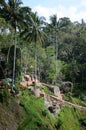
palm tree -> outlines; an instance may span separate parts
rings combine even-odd
[[[58,28],[57,27],[58,24],[57,19],[57,15],[54,15],[50,17],[50,20],[51,32],[54,37],[54,41],[55,49],[55,56],[56,66],[55,67],[56,71],[55,69],[56,74],[55,75],[55,80],[54,78],[56,84],[57,71],[57,60],[58,54],[58,50],[57,37]]]
[[[25,15],[29,14],[31,10],[30,9],[29,7],[21,7],[20,5],[22,4],[21,0],[10,0],[4,1],[6,0],[1,0],[0,3],[0,13],[1,17],[5,19],[7,23],[8,22],[10,24],[14,31],[14,54],[13,69],[13,75],[12,82],[12,86],[14,86],[15,72],[15,67],[16,53],[17,38],[17,34],[16,36],[18,29],[21,29],[21,25],[23,27],[27,24],[25,20]]]
[[[34,42],[35,43],[34,47],[35,51],[35,70],[34,68],[35,76],[35,88],[36,86],[37,72],[37,43],[43,43],[44,41],[44,39],[46,36],[45,32],[43,30],[44,22],[44,18],[42,17],[39,18],[36,12],[35,13],[31,12],[33,13],[29,16],[31,17],[28,17],[28,28],[23,32],[21,33],[24,34],[25,39],[26,39],[30,42]]]

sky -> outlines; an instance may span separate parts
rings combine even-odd
[[[49,17],[55,14],[55,16],[56,14],[58,19],[63,17],[67,17],[71,19],[70,20],[73,22],[76,21],[80,22],[82,18],[83,20],[84,18],[85,23],[86,21],[86,0],[22,0],[24,6],[29,6],[33,11],[37,12],[39,16],[43,16],[45,17],[47,21],[49,21]]]

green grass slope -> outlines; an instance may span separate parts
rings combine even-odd
[[[67,106],[63,108],[58,117],[58,122],[59,120],[58,125],[58,130],[84,130],[83,127],[82,129],[78,120],[77,115],[74,109],[70,107]]]
[[[46,108],[44,104],[44,99],[42,98],[36,98],[30,91],[26,89],[27,90],[20,90],[19,95],[11,96],[9,92],[10,91],[4,90],[0,90],[0,130],[3,130],[7,128],[9,130],[86,130],[86,111],[77,109],[69,106],[66,106],[62,108],[60,113],[59,114],[58,116],[57,114],[55,115],[51,114]]]
[[[28,116],[27,117],[24,121],[19,127],[18,130],[56,130],[55,126],[56,122],[56,120],[54,116],[50,114],[46,108],[45,108],[44,104],[44,100],[41,98],[38,99],[31,95],[27,94],[27,92],[25,92],[22,97],[21,99],[21,103],[20,104],[25,110]]]

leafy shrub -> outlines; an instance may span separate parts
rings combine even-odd
[[[83,130],[80,126],[80,125],[77,119],[77,116],[74,109],[66,106],[67,107],[64,107],[58,117],[58,122],[57,129],[60,130]]]
[[[25,110],[28,116],[24,121],[19,127],[18,130],[41,130],[39,129],[44,130],[56,130],[55,127],[55,123],[56,121],[54,116],[53,118],[53,116],[49,114],[48,110],[46,110],[44,106],[44,102],[43,99],[40,98],[38,99],[31,95],[25,96],[27,94],[23,92],[23,94],[22,99],[20,104]]]

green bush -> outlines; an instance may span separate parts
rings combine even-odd
[[[64,107],[58,117],[58,122],[57,129],[60,130],[83,130],[83,128],[81,128],[77,118],[77,116],[74,109],[66,106],[67,107]]]
[[[49,114],[48,110],[45,109],[44,104],[44,100],[41,98],[38,99],[31,95],[26,96],[28,97],[24,96],[27,94],[23,92],[23,94],[22,99],[20,104],[25,110],[28,116],[27,117],[24,121],[19,127],[18,130],[41,130],[39,129],[44,130],[56,130],[55,127],[55,123],[56,121],[54,116],[50,115],[50,112]]]

